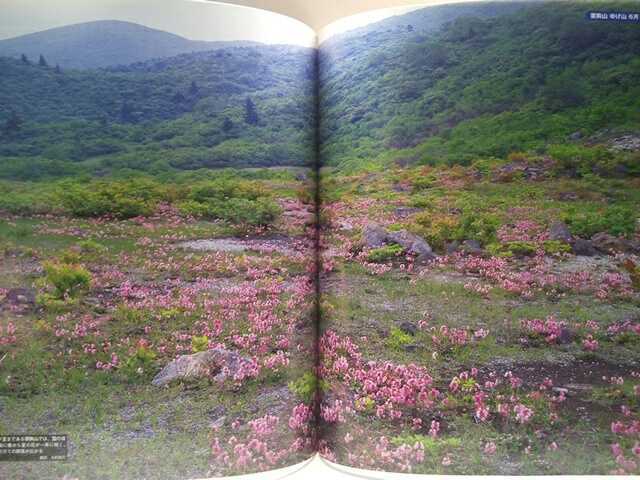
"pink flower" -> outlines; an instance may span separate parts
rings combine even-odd
[[[582,344],[584,349],[588,351],[595,351],[598,349],[599,345],[598,341],[594,339],[592,335],[590,334],[583,340]]]
[[[484,447],[484,453],[488,455],[493,455],[496,453],[497,449],[497,447],[495,443],[493,442],[487,442]]]
[[[432,438],[436,438],[437,437],[440,430],[440,424],[438,421],[434,420],[431,423],[431,428],[430,426],[429,434]]]
[[[534,414],[533,410],[529,408],[522,404],[519,404],[515,406],[514,405],[513,410],[516,414],[516,419],[519,423],[523,424],[528,422]]]

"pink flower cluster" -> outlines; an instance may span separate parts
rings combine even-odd
[[[528,335],[533,337],[538,336],[543,337],[547,343],[556,343],[561,335],[563,329],[566,325],[565,322],[558,321],[554,316],[549,316],[544,320],[537,319],[529,320],[522,320],[521,324],[523,329]]]
[[[3,328],[0,324],[0,345],[9,345],[17,343],[16,328],[14,322],[8,322],[6,329],[3,333]]]

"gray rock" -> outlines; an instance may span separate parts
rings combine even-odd
[[[418,350],[421,346],[417,344],[408,344],[403,347],[405,351],[410,352],[414,352]]]
[[[480,255],[484,253],[482,246],[480,242],[476,240],[465,240],[462,244],[462,251],[467,254],[474,255]]]
[[[400,324],[399,329],[403,332],[413,336],[417,333],[418,330],[416,325],[410,322],[402,322],[404,323]]]
[[[583,136],[582,132],[578,131],[576,131],[569,135],[569,140],[574,141],[576,141],[582,138]]]
[[[460,244],[457,240],[452,242],[446,243],[445,247],[445,251],[447,255],[451,255],[457,252],[460,248]]]
[[[417,256],[416,260],[420,263],[428,261],[436,258],[436,256],[428,243],[420,237],[405,230],[402,230],[397,232],[392,232],[387,234],[387,241],[390,242],[396,243],[402,246],[408,253]]]
[[[218,348],[190,355],[186,355],[179,357],[168,364],[156,375],[152,381],[152,385],[157,386],[162,386],[170,383],[175,380],[181,379],[211,377],[217,382],[221,382],[225,380],[230,376],[232,377],[244,363],[249,363],[250,359],[242,356],[236,352]]]
[[[551,225],[549,229],[549,239],[553,241],[559,241],[565,243],[570,243],[573,237],[567,225],[563,222],[559,221],[554,221]]]
[[[15,288],[9,290],[6,294],[5,301],[13,305],[26,305],[30,306],[35,304],[36,299],[36,295],[35,290],[31,289],[23,288]]]
[[[402,218],[406,218],[414,214],[422,211],[422,209],[413,207],[400,207],[395,209],[394,214],[398,217]]]
[[[594,247],[601,252],[608,254],[618,252],[622,252],[626,251],[628,246],[624,240],[604,232],[601,232],[594,235],[591,239],[591,241]]]
[[[640,135],[626,135],[613,139],[610,143],[611,149],[618,151],[636,151],[640,150]]]
[[[575,238],[571,246],[573,253],[578,256],[585,256],[589,257],[596,256],[598,252],[590,240],[586,240],[581,238]]]
[[[574,333],[570,330],[564,327],[562,327],[560,333],[558,337],[558,343],[562,345],[564,345],[572,343],[574,339]]]
[[[386,230],[379,225],[371,223],[364,227],[362,234],[362,238],[364,243],[367,248],[379,248],[383,246],[386,242],[387,234]]]

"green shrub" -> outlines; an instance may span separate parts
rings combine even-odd
[[[556,255],[560,254],[569,253],[572,251],[571,246],[561,241],[548,240],[543,242],[543,249],[547,255]]]
[[[589,238],[595,234],[601,232],[606,232],[615,236],[630,236],[636,231],[638,212],[631,207],[620,205],[606,207],[604,210],[578,211],[575,208],[570,210],[565,214],[564,219],[573,234],[582,237]]]
[[[49,262],[44,264],[46,282],[54,288],[54,296],[58,299],[62,299],[67,296],[73,296],[81,291],[89,288],[91,281],[91,274],[86,269],[79,265],[61,264]]]
[[[390,331],[389,336],[386,341],[388,347],[395,350],[401,350],[405,346],[411,344],[413,341],[413,337],[396,327],[393,327]]]
[[[145,346],[140,346],[133,355],[128,358],[124,364],[119,370],[119,373],[123,375],[130,380],[133,380],[140,377],[147,377],[154,372],[153,371],[154,362],[157,356],[155,353]]]
[[[207,336],[193,336],[191,340],[191,346],[194,353],[202,352],[207,350],[209,345],[209,340]]]
[[[399,256],[404,252],[404,248],[397,244],[390,244],[376,249],[372,249],[369,253],[367,259],[371,262],[378,263],[382,263],[392,259]]]
[[[465,210],[459,220],[457,228],[454,232],[453,239],[460,240],[476,240],[483,244],[488,244],[496,240],[496,233],[502,222],[498,216],[494,214],[470,210]]]
[[[318,379],[318,377],[312,373],[308,372],[301,377],[294,381],[288,383],[289,390],[301,398],[307,404],[311,403],[315,394],[327,389],[327,385],[325,381]]]
[[[217,219],[226,221],[235,225],[246,227],[261,227],[271,225],[278,217],[281,211],[277,203],[271,199],[269,194],[258,182],[241,181],[226,179],[219,179],[214,181],[204,183],[193,187],[185,200],[178,205],[181,212],[199,218]]]
[[[548,153],[558,164],[558,169],[562,172],[570,172],[582,176],[594,173],[606,175],[614,174],[619,163],[613,153],[605,148],[600,146],[596,147],[585,147],[580,145],[570,144],[562,144],[549,147]]]
[[[78,245],[82,253],[91,254],[104,254],[108,249],[103,245],[93,240],[89,239],[81,242],[80,241]]]
[[[119,219],[125,219],[153,213],[158,202],[165,199],[166,191],[156,182],[145,179],[134,179],[132,180],[117,180],[83,183],[72,181],[62,182],[56,192],[59,202],[67,212],[76,217],[91,217],[112,216]]]

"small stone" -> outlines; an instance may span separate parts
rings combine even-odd
[[[417,351],[420,347],[419,345],[415,344],[409,344],[404,346],[404,350],[408,352],[413,352]]]
[[[405,333],[410,335],[415,336],[418,330],[417,326],[414,324],[410,322],[403,322],[399,327],[401,331]]]
[[[580,140],[583,136],[582,132],[580,131],[576,131],[569,135],[569,140],[574,141]]]
[[[562,328],[558,337],[558,343],[562,345],[564,345],[572,343],[574,339],[574,335],[572,331],[566,328]]]
[[[549,229],[549,239],[553,241],[559,241],[565,243],[570,243],[573,237],[567,225],[563,222],[559,221],[554,221],[551,225]]]

